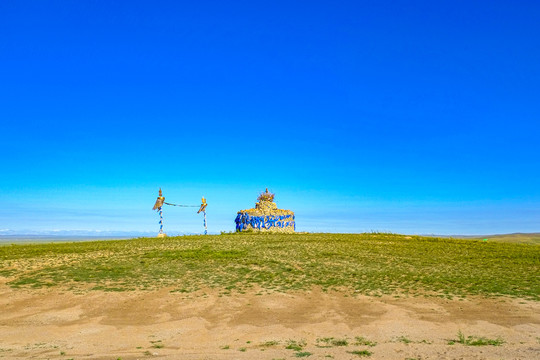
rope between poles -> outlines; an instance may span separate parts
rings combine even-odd
[[[173,206],[184,207],[200,207],[200,205],[185,205],[175,204],[164,202],[164,204]]]

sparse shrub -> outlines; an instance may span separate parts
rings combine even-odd
[[[306,345],[307,344],[305,340],[295,341],[297,340],[288,340],[285,349],[287,349],[297,351],[301,351]]]
[[[362,357],[367,357],[372,355],[373,353],[367,350],[354,350],[356,351],[351,351],[348,353]]]
[[[348,346],[349,344],[348,339],[344,338],[342,339],[338,339],[331,337],[328,337],[324,338],[317,338],[316,341],[316,346],[322,348],[328,348],[334,346]]]
[[[259,346],[268,347],[274,346],[279,344],[279,341],[273,340],[269,341],[267,341],[263,343],[259,344],[261,345]]]

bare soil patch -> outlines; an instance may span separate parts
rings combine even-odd
[[[0,283],[0,359],[151,359],[292,359],[302,357],[314,359],[540,359],[540,303],[515,299],[470,297],[452,300],[434,297],[384,297],[354,296],[340,292],[326,292],[316,289],[310,291],[262,294],[253,291],[225,296],[211,290],[186,294],[163,289],[151,291],[113,292],[91,291],[78,294],[56,288],[35,290],[14,289]],[[449,340],[456,338],[460,330],[463,334],[505,340],[501,346],[467,346],[460,344],[448,345]],[[359,343],[357,337],[369,340],[372,346]],[[290,344],[299,344],[301,349],[296,348]]]

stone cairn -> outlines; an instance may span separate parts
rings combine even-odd
[[[236,226],[236,231],[246,231],[250,230],[264,232],[274,232],[291,233],[295,231],[295,220],[294,211],[279,209],[274,201],[275,194],[269,193],[267,188],[266,191],[260,194],[254,208],[239,211],[235,220]]]

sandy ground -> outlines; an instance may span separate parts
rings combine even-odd
[[[259,295],[255,292],[220,297],[217,292],[210,291],[193,294],[172,293],[166,289],[153,292],[127,292],[111,293],[91,291],[81,294],[54,289],[42,290],[14,290],[0,283],[0,359],[151,359],[290,359],[302,357],[314,359],[540,359],[540,303],[506,298],[451,300],[436,298],[353,297],[342,293],[326,293],[315,290],[305,293],[279,293]],[[448,345],[448,339],[456,339],[459,329],[463,334],[505,339],[503,346],[480,346]],[[321,347],[324,343],[317,338],[349,339],[346,346]],[[285,348],[290,340],[307,342],[304,350],[298,351]],[[353,345],[358,335],[378,343],[374,346]],[[372,355],[362,357],[353,351],[368,350]]]

